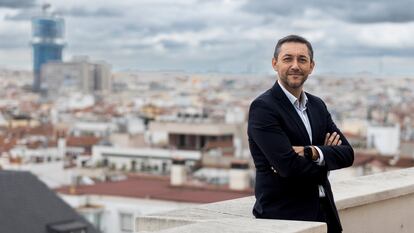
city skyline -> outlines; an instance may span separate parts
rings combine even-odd
[[[109,1],[102,5],[100,1],[63,1],[48,1],[54,10],[65,18],[65,38],[67,46],[64,52],[64,60],[69,60],[72,56],[87,55],[94,59],[105,60],[113,65],[114,71],[131,70],[180,70],[196,72],[264,73],[268,74],[272,73],[270,62],[277,39],[289,34],[300,34],[309,39],[314,45],[316,65],[315,74],[327,73],[352,74],[364,72],[387,75],[408,75],[414,73],[410,65],[414,62],[414,43],[410,36],[414,31],[414,17],[410,12],[414,4],[409,1],[388,2],[384,1],[350,1],[338,3],[324,0],[287,2],[281,1],[244,1],[227,0],[205,1],[195,0],[170,2],[161,0],[153,1]],[[30,44],[31,34],[31,17],[40,14],[40,5],[45,2],[29,0],[0,1],[0,32],[3,36],[0,40],[0,67],[30,70],[33,62]]]

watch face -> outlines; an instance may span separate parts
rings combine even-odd
[[[307,145],[304,149],[304,157],[309,159],[312,160],[313,154],[312,152],[312,148],[308,146]]]

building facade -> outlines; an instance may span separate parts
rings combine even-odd
[[[50,61],[62,61],[62,52],[65,44],[63,40],[64,36],[64,19],[55,15],[51,13],[47,12],[48,6],[43,6],[43,15],[32,18],[32,41],[31,41],[33,49],[33,70],[34,76],[33,87],[32,87],[35,92],[41,91],[41,82],[42,84],[41,69],[42,65]]]
[[[81,92],[85,94],[93,94],[110,93],[112,84],[111,79],[111,66],[104,62],[91,62],[86,58],[80,59],[76,58],[69,62],[61,62],[57,61],[44,64],[41,70],[41,76],[44,80],[43,89],[47,90],[48,96],[54,96],[60,93]]]

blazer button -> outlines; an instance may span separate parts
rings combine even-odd
[[[272,171],[275,173],[277,173],[276,169],[273,168],[275,167],[271,166]]]

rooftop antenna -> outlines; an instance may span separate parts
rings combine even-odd
[[[44,3],[42,6],[42,10],[45,14],[47,11],[51,6],[52,5],[48,3]]]

